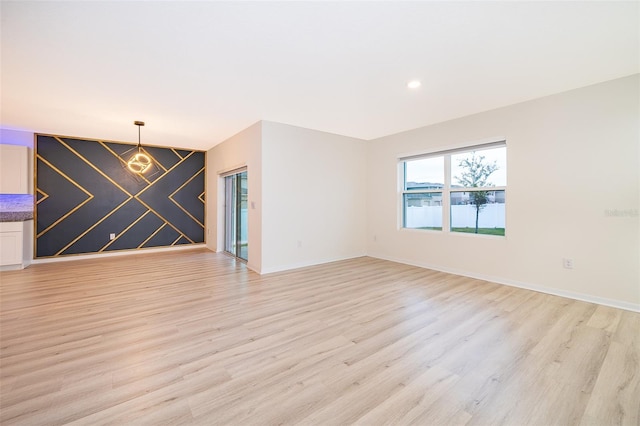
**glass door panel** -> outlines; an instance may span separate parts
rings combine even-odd
[[[238,187],[237,201],[238,209],[236,221],[237,229],[236,252],[236,256],[246,261],[248,258],[248,185],[247,172],[245,171],[237,175],[237,189]]]
[[[248,188],[247,171],[242,172],[231,175],[225,177],[225,251],[243,260],[248,260]]]

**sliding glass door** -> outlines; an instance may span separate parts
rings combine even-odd
[[[226,176],[225,177],[225,251],[243,260],[248,260],[248,199],[247,170]]]

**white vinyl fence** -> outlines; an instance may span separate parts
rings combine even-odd
[[[442,207],[438,206],[431,206],[415,207],[411,206],[406,208],[406,220],[405,227],[410,228],[433,227],[442,227]],[[486,204],[481,210],[479,216],[479,228],[505,228],[505,204],[502,203]],[[464,227],[475,228],[476,208],[472,205],[453,205],[451,208],[451,227]]]

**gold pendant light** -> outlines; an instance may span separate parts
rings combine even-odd
[[[149,156],[142,152],[142,149],[140,139],[140,127],[145,125],[145,123],[141,121],[134,121],[134,123],[138,128],[138,140],[137,151],[130,159],[127,164],[128,168],[133,172],[137,174],[142,174],[146,172],[151,168],[152,164],[151,158]]]

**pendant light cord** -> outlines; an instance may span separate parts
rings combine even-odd
[[[150,169],[152,165],[152,161],[150,157],[142,152],[141,139],[141,132],[140,127],[144,126],[144,122],[135,120],[134,124],[138,126],[138,136],[137,153],[133,155],[127,164],[128,167],[133,173],[140,174],[144,173]]]
[[[145,125],[143,124],[146,124],[142,121],[137,121],[137,120],[133,122],[137,127],[138,125],[138,144],[137,146],[139,154],[141,151],[141,131],[140,127]]]

